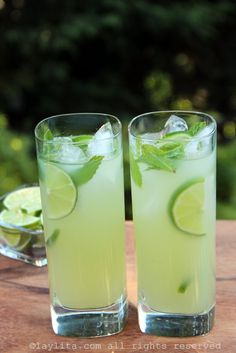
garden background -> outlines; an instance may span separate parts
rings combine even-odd
[[[188,0],[184,1],[152,0],[42,0],[38,1],[22,0],[0,0],[0,176],[0,194],[12,189],[20,184],[37,181],[37,172],[33,131],[37,122],[50,115],[73,112],[105,112],[118,116],[123,123],[125,140],[124,147],[126,202],[126,217],[131,218],[129,171],[126,126],[133,116],[149,111],[165,109],[178,109],[197,110],[210,113],[216,118],[218,125],[217,196],[217,218],[236,219],[236,20],[236,2],[227,0]]]

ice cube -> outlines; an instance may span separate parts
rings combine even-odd
[[[88,152],[89,156],[100,155],[107,155],[111,154],[114,150],[114,136],[111,124],[110,122],[107,122],[99,128],[99,129],[95,134],[93,138],[90,142],[88,146]]]
[[[184,119],[177,116],[173,114],[172,114],[166,122],[164,128],[164,130],[165,134],[180,131],[186,131],[188,130],[188,126]]]
[[[71,137],[55,137],[53,140],[54,154],[54,158],[58,161],[64,163],[83,163],[86,159],[86,157],[82,149],[77,146],[74,145]]]
[[[199,141],[192,141],[190,142],[186,145],[184,149],[185,153],[185,157],[190,158],[197,158],[197,157],[199,153],[198,151],[199,147]]]
[[[210,133],[214,130],[214,126],[215,125],[211,124],[207,126],[202,129],[196,136],[198,137],[202,137],[212,134]]]
[[[52,142],[53,142],[53,144],[57,145],[57,144],[59,145],[65,143],[65,144],[68,143],[73,142],[71,137],[69,136],[57,136],[59,137],[54,137],[53,140],[49,140]]]
[[[59,161],[66,163],[83,163],[86,159],[86,157],[82,149],[77,146],[75,146],[71,144],[63,144],[61,147],[59,155]]]
[[[195,136],[194,137],[192,141],[188,143],[185,147],[185,154],[187,158],[200,158],[210,153],[212,149],[212,146],[211,135],[210,135],[214,128],[213,124],[210,124],[204,128]]]

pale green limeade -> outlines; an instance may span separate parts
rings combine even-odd
[[[43,217],[46,237],[51,299],[53,303],[71,309],[88,309],[106,307],[120,300],[125,290],[125,270],[124,247],[124,212],[122,152],[118,153],[110,159],[102,156],[92,177],[81,184],[75,177],[85,164],[75,164],[49,161],[47,156],[39,158],[40,181],[43,209]],[[63,193],[61,197],[61,202],[54,201],[49,205],[50,185],[60,179],[59,184],[67,183],[69,195],[65,191],[65,208],[71,208],[69,214],[63,214]],[[54,192],[57,199],[56,190],[56,184]],[[69,201],[73,204],[68,206]]]
[[[162,156],[157,143],[156,155],[146,152],[146,160],[142,154],[152,147],[149,141],[142,140],[142,136],[135,141],[131,141],[132,198],[137,257],[139,302],[158,312],[167,313],[185,314],[202,313],[209,311],[215,304],[215,172],[215,149],[201,152],[186,158],[184,150],[190,139],[182,145],[182,154],[176,154],[173,159],[169,159],[176,146],[167,145],[161,150],[170,153],[165,155],[167,165],[160,165]],[[158,167],[153,167],[155,158],[160,157]],[[172,170],[167,170],[169,161],[171,161]],[[170,141],[163,140],[163,146]],[[181,146],[181,133],[179,140]]]

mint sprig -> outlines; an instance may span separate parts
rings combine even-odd
[[[195,136],[203,129],[207,126],[206,122],[201,121],[203,122],[198,122],[194,123],[190,128],[189,127],[188,134],[193,137],[194,136]]]
[[[184,153],[184,145],[182,142],[170,141],[168,142],[162,143],[156,146],[157,147],[156,154],[163,157],[170,158],[179,158],[183,157]]]
[[[150,145],[146,144],[142,146],[142,154],[140,158],[139,157],[139,161],[148,165],[148,170],[156,169],[159,170],[163,170],[171,172],[175,172],[175,169],[172,161],[162,155],[157,147]]]
[[[81,169],[79,169],[74,177],[76,185],[79,186],[80,186],[88,182],[94,176],[102,161],[104,157],[105,156],[93,156],[92,158],[81,167]]]
[[[171,172],[175,172],[175,167],[173,162],[173,158],[174,159],[180,158],[183,154],[183,147],[181,143],[175,142],[167,142],[169,143],[162,144],[159,146],[155,146],[148,144],[144,144],[142,147],[142,154],[139,159],[140,162],[145,163],[149,166],[148,170],[153,169],[162,170]]]
[[[139,166],[137,162],[131,152],[130,154],[130,164],[131,176],[135,184],[139,187],[143,186],[142,185],[142,177]]]
[[[169,141],[164,143],[161,142],[156,145],[146,144],[140,145],[141,153],[140,157],[137,159],[135,159],[131,152],[130,154],[130,159],[131,175],[133,180],[138,187],[142,187],[142,177],[139,166],[139,163],[144,163],[148,166],[147,170],[162,170],[174,173],[176,170],[174,160],[181,158],[184,154],[184,144],[180,142],[176,141]]]

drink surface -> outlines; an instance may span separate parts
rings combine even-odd
[[[201,151],[192,158],[181,155],[177,158],[173,158],[172,163],[173,170],[163,170],[164,166],[160,164],[165,159],[158,159],[161,155],[153,147],[142,147],[151,143],[144,140],[136,142],[136,147],[131,140],[132,179],[132,197],[137,257],[139,302],[158,312],[190,314],[207,312],[215,304],[215,148],[201,153]],[[150,159],[150,155],[156,151],[158,161],[157,168],[153,168],[155,161]],[[184,140],[183,147],[190,144],[192,140],[188,139],[187,144]],[[137,157],[137,142],[141,151]],[[179,135],[179,141],[181,146],[183,136]],[[144,152],[149,152],[144,159]],[[169,160],[166,157],[167,165]]]
[[[88,163],[66,163],[62,161],[50,161],[48,156],[41,155],[39,159],[40,182],[43,210],[43,216],[46,235],[50,288],[52,303],[72,309],[88,309],[106,307],[118,301],[125,293],[124,225],[123,175],[122,160],[122,152],[118,151],[112,158],[102,158],[99,162],[93,175],[85,182],[81,182],[83,176],[79,171],[84,170]],[[53,172],[57,172],[62,171],[61,180],[67,176],[73,183],[69,185],[71,194],[74,187],[76,194],[75,201],[68,214],[63,214],[63,195],[59,206],[62,211],[61,217],[54,217],[54,213],[58,213],[58,203],[54,203],[53,207],[49,205],[50,191],[48,187],[49,179],[53,179]],[[69,200],[65,200],[65,208],[73,197],[71,196]],[[60,197],[60,189],[54,197]],[[81,174],[81,178],[76,177]]]

